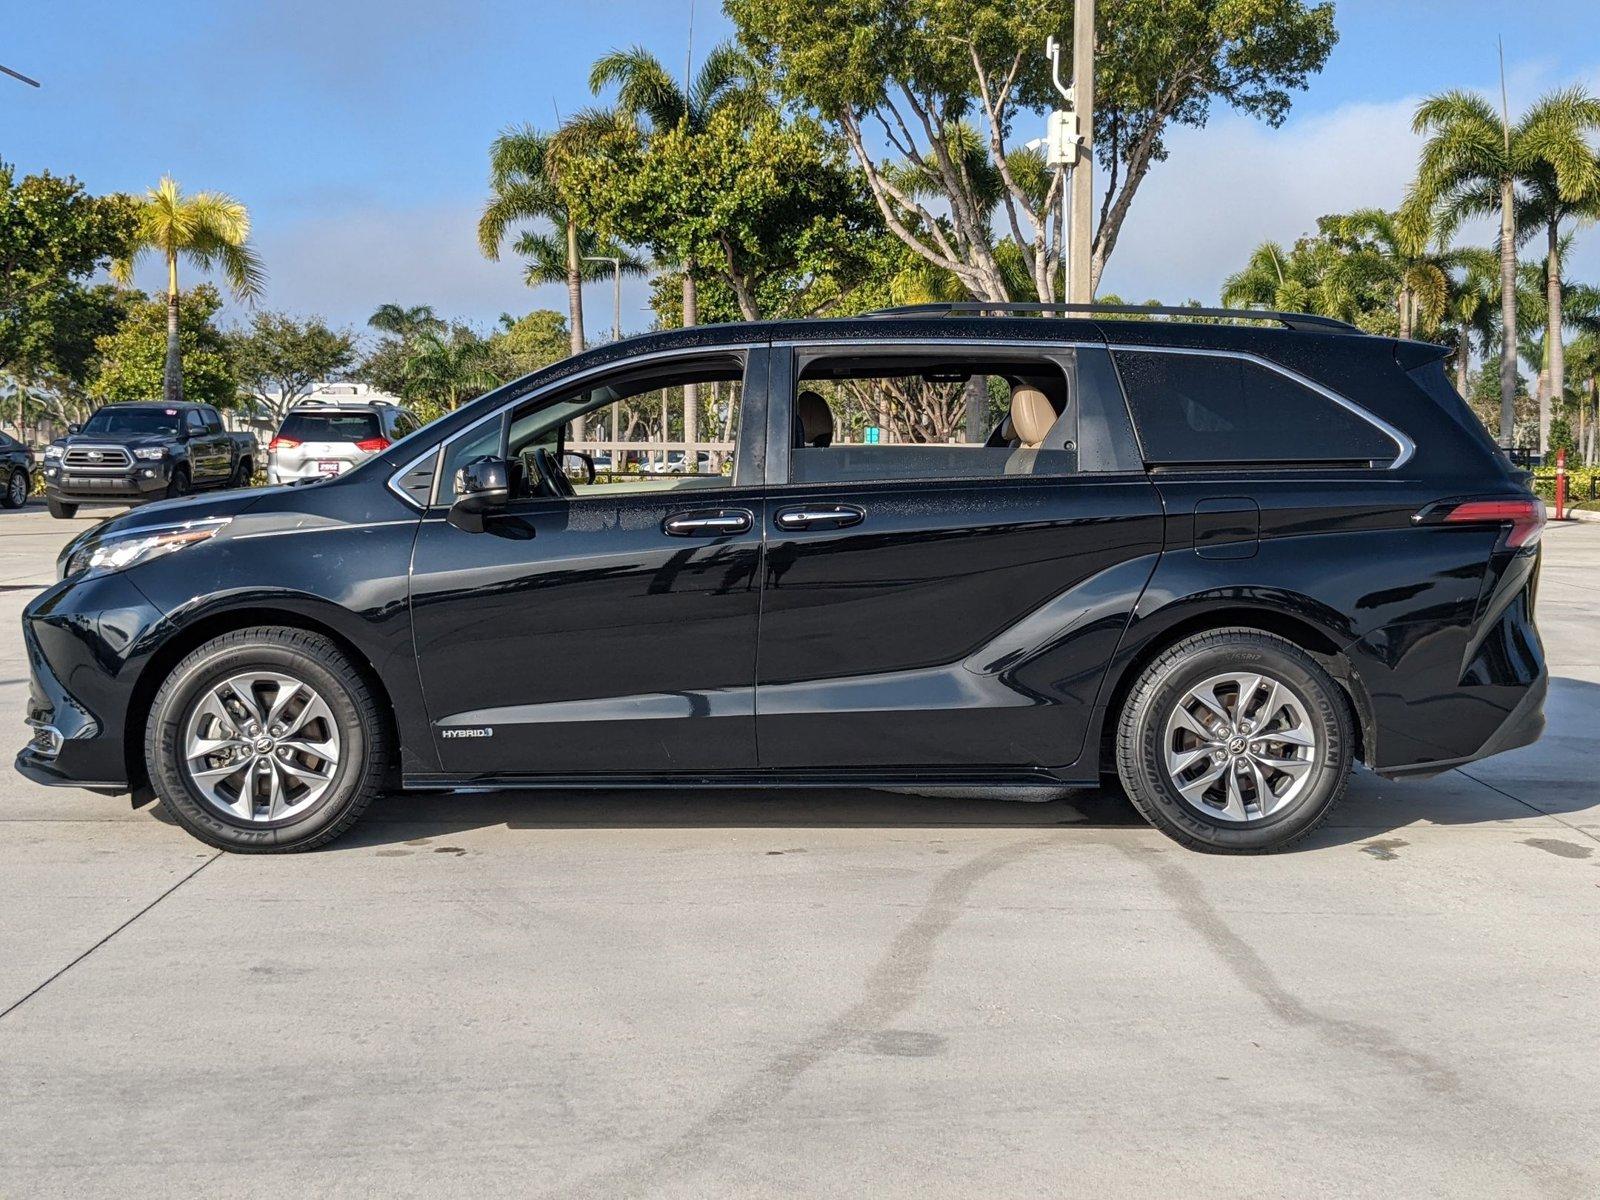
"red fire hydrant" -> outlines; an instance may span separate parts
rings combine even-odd
[[[1555,519],[1560,520],[1565,519],[1567,491],[1566,450],[1562,448],[1557,450],[1556,461],[1555,498]]]

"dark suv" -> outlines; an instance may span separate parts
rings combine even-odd
[[[586,352],[482,397],[327,482],[154,505],[95,528],[62,551],[60,580],[25,609],[34,737],[16,762],[31,779],[160,799],[201,840],[236,851],[295,850],[325,843],[347,829],[382,788],[867,787],[1019,798],[1119,777],[1140,812],[1186,846],[1221,851],[1272,850],[1309,832],[1340,794],[1357,759],[1385,776],[1423,775],[1533,741],[1541,731],[1546,672],[1532,617],[1544,510],[1446,381],[1443,347],[1371,336],[1313,317],[1173,311],[1215,322],[1003,315],[942,306],[857,319],[733,325],[653,334]],[[694,397],[701,416],[692,474],[592,482],[577,418],[615,439],[623,411],[659,414]]]

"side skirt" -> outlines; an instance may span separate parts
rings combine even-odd
[[[1042,769],[983,772],[841,772],[813,771],[784,773],[752,771],[685,774],[541,776],[458,776],[435,774],[405,774],[401,786],[408,791],[490,792],[503,790],[560,791],[674,790],[687,788],[757,790],[875,790],[954,799],[996,799],[1014,801],[1049,801],[1073,790],[1093,786]]]

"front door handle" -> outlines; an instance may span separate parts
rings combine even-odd
[[[753,516],[750,511],[742,509],[707,510],[679,513],[665,518],[662,525],[663,531],[669,535],[684,537],[718,537],[747,532],[753,527]]]
[[[791,531],[818,529],[842,529],[861,523],[865,517],[865,510],[856,505],[844,504],[816,504],[791,506],[778,510],[773,521],[779,529]]]

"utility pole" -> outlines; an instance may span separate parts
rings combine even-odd
[[[613,256],[584,256],[584,261],[606,262],[611,264],[613,272],[613,319],[612,334],[613,342],[620,341],[622,336],[620,315],[621,303],[621,258]],[[611,428],[610,435],[613,443],[620,442],[620,401],[614,401],[610,407]],[[613,450],[612,457],[614,468],[618,466],[618,451]]]
[[[1070,176],[1071,199],[1070,244],[1073,250],[1067,287],[1069,303],[1093,303],[1092,266],[1095,0],[1074,0],[1073,45],[1073,89],[1079,136],[1079,156]]]

